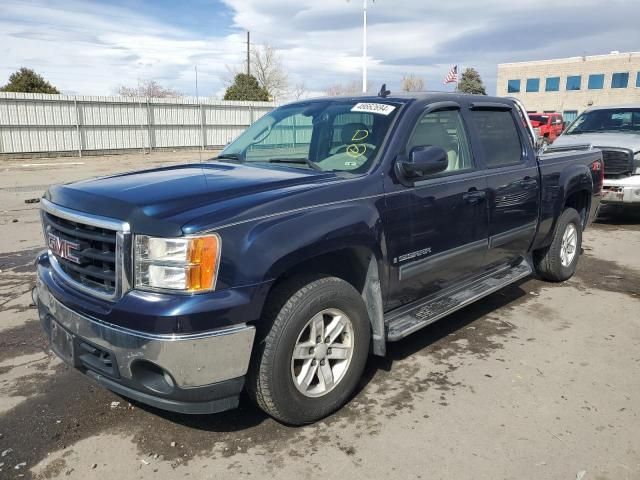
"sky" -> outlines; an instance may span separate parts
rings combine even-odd
[[[152,80],[195,97],[195,66],[198,71],[198,95],[221,98],[228,69],[242,67],[246,52],[246,31],[250,29],[252,46],[268,44],[276,49],[287,72],[290,85],[304,84],[308,96],[320,95],[328,85],[361,81],[362,29],[362,0],[101,0],[0,0],[0,85],[5,84],[10,74],[22,66],[34,69],[64,93],[86,95],[113,95],[119,85],[136,86],[139,81]],[[453,64],[478,69],[490,95],[495,93],[498,63],[640,50],[640,0],[449,0],[368,0],[368,66],[372,92],[385,82],[391,91],[398,90],[403,74],[423,76],[428,90],[451,90],[441,82]]]

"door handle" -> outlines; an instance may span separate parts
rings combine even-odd
[[[518,185],[526,189],[529,189],[537,187],[537,180],[534,178],[529,177],[525,177],[525,178],[519,181]]]
[[[486,191],[479,191],[471,188],[468,192],[464,193],[462,198],[468,203],[473,205],[478,204],[486,199]]]

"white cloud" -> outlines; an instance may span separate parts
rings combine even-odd
[[[613,49],[637,49],[640,37],[636,22],[640,15],[640,3],[636,0],[611,0],[606,3],[602,0],[557,0],[552,9],[542,8],[538,0],[507,1],[503,0],[454,0],[447,2],[429,2],[418,0],[380,0],[369,4],[369,35],[368,48],[370,77],[375,87],[384,82],[396,89],[403,74],[414,73],[426,77],[428,89],[442,89],[442,79],[452,64],[479,68],[491,94],[494,90],[497,62],[549,58],[595,53],[605,53]],[[292,10],[284,0],[224,0],[235,11],[234,20],[237,27],[257,31],[258,41],[269,41],[281,49],[289,67],[293,72],[303,76],[317,88],[332,82],[354,80],[360,75],[362,1],[328,0],[297,0]]]
[[[197,62],[201,94],[221,94],[225,64],[239,65],[244,59],[244,30],[251,30],[254,43],[270,43],[279,50],[292,84],[304,81],[308,91],[321,92],[328,84],[358,80],[361,72],[362,26],[361,0],[295,0],[223,0],[232,13],[232,35],[204,35],[151,17],[132,9],[76,0],[4,0],[0,18],[0,79],[23,65],[34,68],[60,88],[85,94],[110,94],[118,84],[135,84],[138,79],[152,79],[190,94],[194,92],[193,67]],[[556,0],[553,9],[543,8],[538,0],[453,0],[446,2],[415,0],[379,0],[369,4],[368,64],[373,88],[386,81],[393,91],[404,73],[414,73],[426,77],[428,89],[442,89],[441,80],[453,63],[477,67],[488,85],[489,92],[493,93],[497,63],[501,62],[631,50],[639,48],[640,36],[636,23],[640,15],[640,3],[636,0],[608,0],[583,0]]]
[[[72,0],[56,0],[51,2],[3,0],[3,8],[0,14],[0,45],[5,46],[0,64],[0,77],[6,77],[22,65],[34,68],[62,90],[86,94],[109,95],[120,84],[135,85],[138,80],[151,79],[193,94],[195,84],[194,65],[198,63],[201,91],[210,93],[219,87],[221,74],[225,71],[225,63],[236,63],[241,56],[243,47],[239,35],[206,38],[172,26],[167,22],[153,20],[128,9]]]

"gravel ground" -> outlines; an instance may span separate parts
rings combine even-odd
[[[313,478],[492,479],[639,480],[640,474],[640,215],[606,215],[585,234],[584,252],[575,278],[563,284],[547,284],[532,278],[496,293],[392,346],[386,359],[371,358],[357,394],[344,409],[318,424],[300,428],[288,428],[267,417],[245,399],[238,410],[211,416],[187,416],[168,413],[134,403],[109,392],[61,363],[48,351],[29,295],[34,282],[33,258],[43,246],[36,205],[24,201],[39,197],[48,184],[139,168],[198,160],[197,151],[69,159],[43,159],[0,163],[0,356],[0,478],[214,478]]]

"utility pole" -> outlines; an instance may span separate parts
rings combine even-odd
[[[246,53],[247,57],[247,75],[250,75],[250,33],[251,32],[247,31],[247,49]]]

